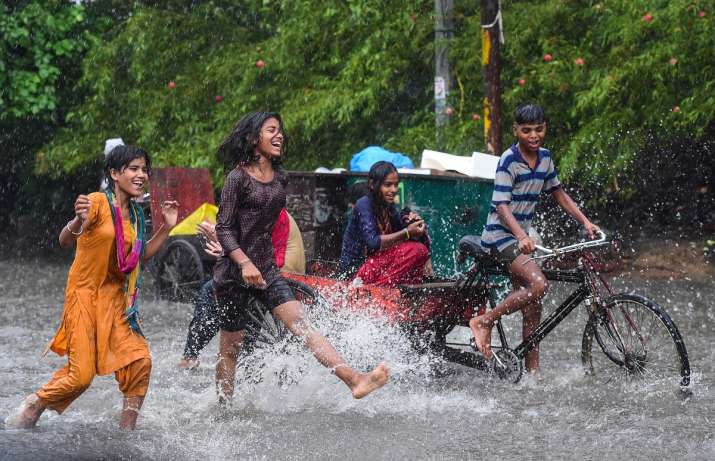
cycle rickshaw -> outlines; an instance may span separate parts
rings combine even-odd
[[[314,273],[306,275],[285,274],[298,298],[309,309],[317,308],[361,310],[371,306],[374,315],[380,315],[404,328],[417,351],[432,353],[450,362],[493,373],[500,378],[516,383],[522,376],[522,362],[527,352],[546,337],[579,305],[584,305],[588,311],[588,318],[582,333],[581,361],[587,374],[625,375],[629,377],[671,381],[686,393],[690,384],[690,367],[685,343],[675,323],[661,306],[645,297],[627,293],[614,293],[605,279],[597,270],[598,266],[594,250],[610,245],[603,232],[599,239],[552,249],[538,246],[538,254],[533,258],[546,262],[567,256],[576,263],[570,268],[557,268],[544,264],[543,271],[548,280],[570,283],[575,287],[566,300],[544,319],[533,334],[515,347],[509,346],[502,322],[496,322],[496,344],[492,345],[495,359],[487,362],[473,344],[451,343],[447,336],[457,326],[468,326],[469,319],[478,311],[495,306],[506,272],[478,245],[478,236],[466,236],[459,241],[457,258],[469,261],[468,268],[454,278],[432,279],[418,285],[406,285],[390,288],[354,284],[334,277],[327,264],[313,263]],[[253,322],[248,328],[249,337],[254,346],[273,345],[289,335],[284,326],[260,309],[252,310]]]

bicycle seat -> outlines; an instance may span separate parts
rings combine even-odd
[[[468,257],[474,258],[476,264],[483,266],[496,266],[497,263],[487,250],[486,252],[481,245],[481,235],[468,235],[461,238],[458,244],[458,260],[463,261]]]

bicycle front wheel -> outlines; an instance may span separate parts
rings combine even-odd
[[[690,383],[690,369],[686,346],[675,324],[663,308],[656,303],[642,296],[627,294],[617,294],[608,299],[591,314],[583,334],[582,345],[582,361],[587,373],[591,374],[606,375],[609,379],[621,376],[636,377],[651,381],[675,381],[685,390]]]

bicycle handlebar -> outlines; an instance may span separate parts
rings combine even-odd
[[[606,240],[606,233],[599,229],[600,238],[598,239],[565,246],[558,248],[549,248],[538,245],[535,245],[535,249],[545,254],[542,255],[534,256],[528,259],[531,260],[544,259],[554,257],[588,248],[606,245],[610,244]]]

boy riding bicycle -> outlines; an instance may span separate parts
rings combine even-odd
[[[546,279],[540,268],[528,255],[535,251],[535,244],[528,235],[541,191],[551,193],[558,204],[583,225],[589,237],[593,238],[599,228],[589,221],[576,204],[562,188],[550,152],[542,147],[547,129],[546,119],[543,109],[535,104],[528,103],[518,106],[515,111],[513,131],[518,141],[502,154],[496,170],[492,202],[488,219],[481,238],[481,246],[510,270],[514,290],[492,310],[470,320],[470,326],[477,347],[489,361],[492,357],[491,344],[491,334],[494,323],[504,315],[521,310],[523,315],[522,338],[528,337],[539,325],[541,314],[541,301],[548,288]],[[534,372],[539,368],[539,348],[538,343],[526,356],[525,363],[527,371]]]

